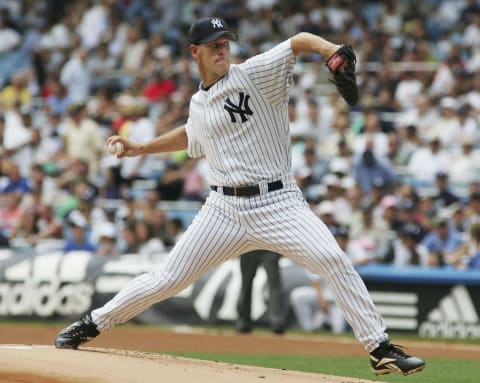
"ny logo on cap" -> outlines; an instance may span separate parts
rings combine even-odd
[[[223,24],[222,24],[221,20],[217,19],[218,18],[213,18],[211,21],[213,27],[216,28],[223,28]]]

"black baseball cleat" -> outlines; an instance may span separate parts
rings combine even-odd
[[[95,337],[100,333],[97,329],[91,318],[89,313],[82,318],[78,321],[71,324],[71,325],[60,331],[56,338],[55,343],[56,348],[67,349],[76,349],[82,344],[87,342]]]
[[[422,370],[425,366],[425,362],[420,358],[408,355],[402,350],[400,346],[392,344],[388,339],[379,345],[375,350],[370,353],[370,359],[373,372],[377,375],[382,375],[392,373],[392,372],[405,375],[411,374]]]

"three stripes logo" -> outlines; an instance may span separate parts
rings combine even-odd
[[[427,320],[420,325],[419,330],[419,335],[426,337],[465,338],[476,338],[480,337],[480,323],[478,313],[475,308],[474,304],[468,291],[463,285],[459,285],[452,288],[449,294],[441,299],[437,307],[430,311],[427,316]]]
[[[239,101],[238,105],[234,104],[228,96],[224,105],[224,109],[228,111],[230,115],[231,121],[233,123],[237,122],[235,114],[239,114],[242,124],[248,120],[247,115],[252,115],[253,113],[248,104],[250,97],[249,95],[239,91]]]

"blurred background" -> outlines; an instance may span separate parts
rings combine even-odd
[[[226,0],[171,1],[163,0],[0,0],[0,248],[0,280],[9,281],[7,290],[29,278],[51,284],[56,271],[35,273],[37,255],[51,255],[56,267],[80,252],[89,261],[106,264],[108,258],[130,253],[138,262],[159,263],[194,217],[209,192],[206,163],[179,152],[119,160],[105,151],[105,138],[115,133],[141,143],[186,122],[190,96],[198,90],[199,76],[188,54],[186,35],[193,20],[213,15],[223,17],[240,38],[232,44],[233,62],[240,62],[303,30],[318,34],[336,43],[350,43],[358,57],[357,75],[361,101],[351,108],[338,95],[331,83],[322,57],[307,55],[297,58],[294,75],[296,85],[289,100],[292,142],[292,171],[313,209],[344,242],[343,247],[357,267],[382,266],[369,274],[373,278],[397,270],[427,270],[456,278],[426,311],[429,316],[444,295],[453,293],[452,286],[466,281],[458,274],[480,269],[480,2],[476,0],[441,1],[437,0],[342,1]],[[477,294],[466,293],[474,313],[455,313],[479,332]],[[29,264],[29,271],[7,272],[21,259]],[[0,308],[0,315],[15,315],[11,308]],[[480,279],[476,276],[466,284],[480,285]],[[69,280],[60,275],[58,289]],[[435,283],[448,283],[440,275]]]

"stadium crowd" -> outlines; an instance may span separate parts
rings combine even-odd
[[[188,55],[186,36],[190,23],[200,16],[220,15],[239,35],[239,41],[231,44],[233,61],[238,62],[300,31],[316,33],[338,43],[351,43],[357,54],[360,103],[349,108],[328,82],[328,73],[320,56],[299,57],[294,74],[296,84],[289,102],[292,140],[292,170],[308,201],[329,227],[349,239],[344,247],[357,265],[374,262],[432,267],[480,268],[480,2],[476,0],[442,1],[397,0],[356,2],[347,1],[223,0],[170,1],[166,0],[0,0],[0,247],[48,249],[48,244],[64,250],[91,250],[100,255],[135,253],[147,256],[166,253],[189,222],[166,214],[160,203],[167,201],[201,202],[209,192],[206,162],[193,160],[183,152],[117,160],[105,150],[105,138],[114,133],[144,142],[187,121],[189,97],[198,89],[199,77]]]

